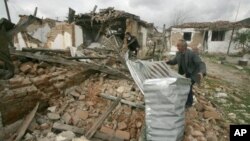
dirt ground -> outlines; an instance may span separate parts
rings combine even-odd
[[[228,83],[237,88],[241,88],[244,89],[250,93],[250,87],[247,86],[249,86],[250,78],[248,73],[238,69],[236,67],[225,65],[219,64],[216,62],[215,62],[208,58],[204,58],[206,59],[204,61],[206,62],[208,75],[212,76],[216,77],[215,76],[219,78],[220,80],[228,82]]]

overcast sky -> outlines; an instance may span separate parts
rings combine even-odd
[[[238,15],[237,20],[242,20],[242,19],[250,17],[250,0],[8,0],[9,8],[11,15],[12,21],[17,22],[19,18],[18,17],[19,14],[33,14],[35,7],[38,7],[38,11],[37,16],[41,18],[42,17],[47,17],[55,19],[58,18],[61,20],[65,19],[67,15],[69,7],[73,8],[77,13],[81,13],[90,12],[93,8],[95,4],[100,8],[114,7],[119,10],[124,10],[128,12],[133,13],[141,17],[141,19],[149,22],[153,22],[157,26],[162,27],[163,24],[169,25],[173,19],[174,15],[177,13],[185,13],[186,17],[188,17],[185,22],[204,21],[208,21],[225,20],[234,21],[236,13],[240,2],[240,7]],[[7,17],[3,0],[0,0],[0,17]]]

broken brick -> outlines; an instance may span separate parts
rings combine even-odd
[[[220,116],[218,112],[214,111],[205,111],[204,114],[204,118],[208,119],[212,118],[213,119],[220,119]]]
[[[115,135],[117,137],[121,139],[129,140],[130,138],[130,133],[126,131],[116,130]]]
[[[88,111],[83,111],[78,109],[78,111],[77,109],[75,113],[78,118],[79,116],[79,118],[84,120],[88,118]]]
[[[20,69],[22,72],[27,73],[32,69],[33,65],[33,63],[31,62],[27,62],[22,64],[21,63]]]
[[[100,131],[109,135],[109,136],[113,136],[115,132],[113,129],[103,126],[102,126],[100,130]]]
[[[127,128],[127,124],[125,122],[121,122],[119,123],[118,124],[118,129],[122,130]]]
[[[70,124],[72,121],[71,115],[68,113],[63,113],[65,114],[61,117],[63,121],[67,124]]]

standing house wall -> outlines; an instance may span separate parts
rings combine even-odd
[[[208,35],[208,50],[206,50],[210,53],[227,53],[227,51],[231,37],[232,31],[230,30],[231,31],[226,31],[225,33],[225,37],[223,41],[212,41],[212,34],[213,30],[209,30]],[[230,53],[231,51],[231,53],[235,51],[231,50]],[[232,47],[233,45],[233,41],[231,45]]]
[[[171,32],[170,41],[171,47],[171,51],[172,51],[176,52],[177,50],[176,44],[178,40],[179,39],[183,38],[184,31],[185,32],[192,32],[191,41],[187,41],[188,45],[188,47],[190,47],[193,49],[197,48],[199,49],[203,49],[203,39],[205,31],[206,30],[191,28],[172,28]],[[213,30],[208,30],[207,49],[203,51],[207,51],[209,53],[227,53],[228,48],[230,40],[231,40],[232,30],[226,30],[225,33],[224,40],[222,41],[212,41],[212,34]],[[231,53],[236,53],[241,51],[243,49],[239,48],[238,49],[238,45],[232,41],[231,43],[230,52]],[[242,28],[238,30],[235,30],[234,35],[235,37],[236,33],[237,32],[242,32],[250,29],[246,28]]]
[[[212,30],[209,30],[208,35],[208,50],[206,50],[210,53],[227,53],[227,52],[231,38],[232,32],[232,30],[227,30],[225,33],[225,37],[223,41],[212,41]],[[242,48],[238,48],[238,45],[233,41],[232,40],[230,48],[230,52],[228,53],[236,53],[242,51]],[[248,30],[250,30],[250,29],[246,28],[240,28],[242,29],[235,30],[234,33],[234,37],[235,37],[237,32],[242,32]]]

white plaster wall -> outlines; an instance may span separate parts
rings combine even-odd
[[[38,44],[34,43],[32,43],[28,42],[29,46],[30,47],[34,48],[38,48]]]
[[[76,25],[74,26],[75,30],[75,45],[76,47],[80,46],[83,42],[83,35],[82,28],[79,26]]]
[[[65,49],[63,47],[64,45],[63,40],[64,38],[62,34],[58,34],[55,39],[54,42],[51,43],[51,49]]]
[[[18,33],[17,36],[17,41],[19,42],[15,43],[16,49],[17,50],[22,50],[23,47],[27,47],[25,43],[25,39],[24,41],[23,37],[21,33]]]
[[[211,29],[208,33],[208,52],[211,53],[227,53],[228,48],[232,33],[232,30],[226,31],[224,41],[211,41],[212,37],[212,31]],[[235,49],[235,43],[233,42],[231,42],[230,53],[236,53],[242,50],[239,49]]]
[[[63,48],[65,49],[70,46],[72,46],[72,35],[67,32],[64,32],[64,38],[63,42],[64,44]]]
[[[63,36],[62,34],[58,34],[55,39],[51,44],[51,47],[49,48],[54,49],[68,49],[66,48],[72,46],[72,38],[71,34],[67,33],[69,32],[64,32]]]
[[[51,29],[49,25],[48,24],[47,22],[44,26],[37,28],[38,29],[33,32],[29,33],[31,36],[39,40],[43,43],[46,43],[47,41],[47,36]]]

